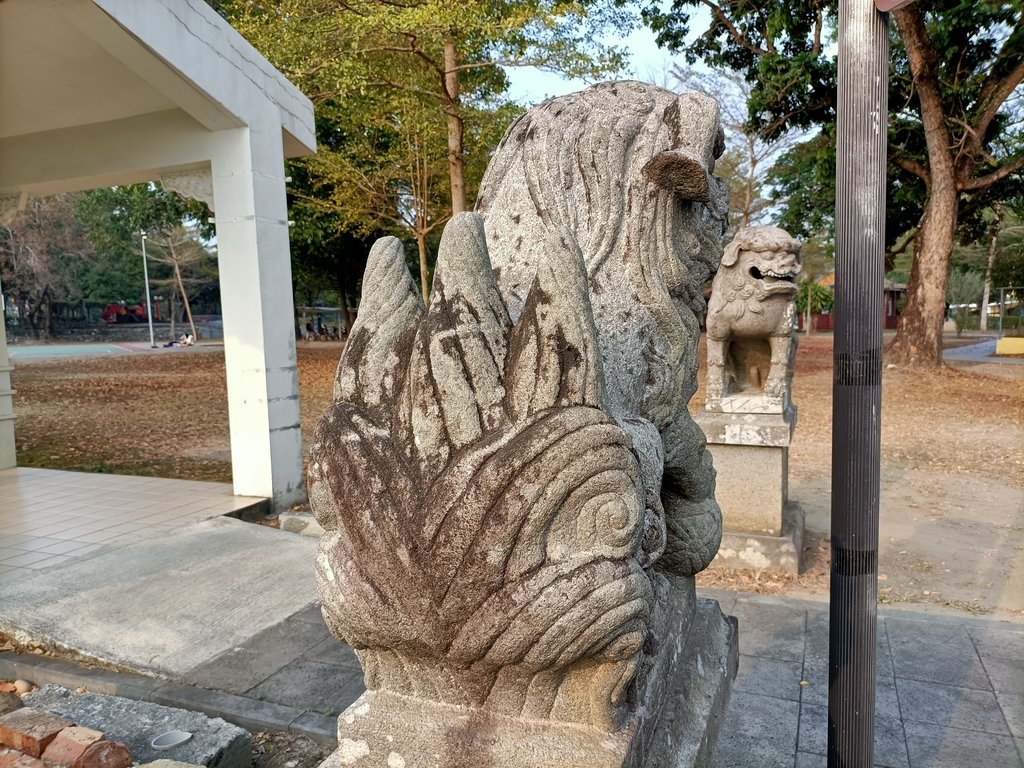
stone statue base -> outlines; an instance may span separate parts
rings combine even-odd
[[[758,570],[766,568],[779,568],[798,574],[803,540],[804,516],[802,507],[788,498],[788,450],[796,422],[796,408],[790,405],[776,412],[765,411],[741,412],[733,410],[699,412],[695,419],[705,433],[717,473],[716,497],[723,514],[723,539],[712,566]],[[731,406],[739,407],[734,398],[724,398]],[[753,398],[746,398],[743,404],[751,406]]]
[[[483,709],[455,706],[383,691],[367,691],[340,716],[338,723],[339,747],[319,768],[335,768],[352,765],[364,768],[479,768],[686,768],[709,765],[738,666],[737,619],[723,615],[716,601],[695,598],[691,579],[670,588],[664,619],[666,631],[652,633],[662,639],[635,715],[619,730],[611,733],[581,724],[498,715]]]
[[[711,567],[754,570],[769,568],[781,569],[794,574],[799,574],[800,558],[803,547],[805,514],[799,502],[789,501],[783,509],[781,531],[779,536],[724,529],[720,547]]]

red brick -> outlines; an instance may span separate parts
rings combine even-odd
[[[42,757],[45,762],[66,766],[71,766],[78,760],[90,745],[103,740],[104,734],[99,731],[79,726],[70,726],[62,730],[46,748],[43,753]]]
[[[40,759],[25,754],[16,750],[0,750],[0,768],[44,768],[44,764]]]
[[[61,730],[74,724],[71,722],[47,712],[26,707],[10,712],[0,718],[0,743],[18,750],[36,758],[40,757],[45,749]]]
[[[129,749],[123,744],[110,741],[99,741],[88,746],[81,756],[72,764],[71,768],[128,768],[133,764]]]

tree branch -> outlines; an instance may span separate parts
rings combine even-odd
[[[993,78],[986,80],[979,94],[978,105],[985,107],[974,124],[974,138],[979,145],[1000,108],[1014,91],[1017,86],[1024,82],[1024,58],[1020,58],[1016,66],[1002,78]],[[998,58],[1002,57],[1011,38],[1008,38]]]
[[[759,56],[768,56],[771,52],[752,43],[737,29],[720,6],[710,0],[700,0],[701,3],[710,10],[719,23],[726,29],[735,42],[745,48]]]
[[[1024,155],[1016,158],[1002,167],[986,175],[967,180],[958,186],[959,191],[972,191],[986,189],[1011,174],[1024,168]]]
[[[895,155],[889,158],[890,162],[905,170],[921,179],[927,184],[931,184],[931,177],[927,168],[923,164],[911,158]]]

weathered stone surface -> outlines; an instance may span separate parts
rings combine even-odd
[[[118,697],[89,693],[75,693],[61,686],[47,685],[26,698],[32,707],[55,713],[85,727],[103,731],[109,739],[126,745],[134,759],[140,762],[151,761],[166,757],[215,768],[248,768],[251,761],[251,737],[247,732],[218,718],[210,718],[200,713]],[[191,740],[166,752],[153,749],[151,743],[154,738],[170,730],[182,730],[194,734]]]
[[[721,532],[710,454],[685,405],[694,391],[701,288],[719,257],[725,187],[711,175],[723,145],[716,103],[703,95],[675,95],[640,83],[613,83],[547,102],[512,124],[481,186],[480,212],[454,216],[442,234],[429,310],[424,307],[396,239],[383,238],[370,250],[359,315],[339,364],[332,404],[318,426],[311,451],[307,487],[313,510],[324,529],[317,558],[319,595],[330,630],[357,650],[368,691],[340,717],[337,764],[475,766],[642,766],[661,740],[675,745],[686,728],[696,728],[698,742],[713,742],[715,728],[669,715],[681,707],[676,682],[698,673],[679,665],[717,663],[708,701],[724,700],[733,669],[727,662],[731,624],[700,619],[720,642],[696,649],[692,576],[713,558]]]
[[[21,698],[17,693],[11,692],[0,692],[0,716],[21,708],[25,705]]]
[[[0,744],[7,746],[36,758],[40,757],[45,749],[63,728],[74,724],[41,708],[26,706],[0,717]]]
[[[784,570],[793,574],[799,573],[804,536],[805,518],[802,506],[797,502],[789,501],[783,509],[781,529],[779,535],[751,533],[727,528],[723,531],[722,544],[711,567],[718,567],[759,571],[767,568]]]
[[[644,469],[649,509],[665,518],[668,542],[656,568],[665,573],[691,575],[705,568],[717,549],[722,523],[713,497],[714,471],[699,431],[685,407],[695,390],[700,319],[704,316],[703,286],[718,267],[727,201],[724,183],[713,176],[714,162],[724,149],[717,102],[697,92],[678,95],[647,84],[627,81],[600,84],[579,93],[546,101],[520,117],[506,133],[482,181],[476,209],[484,216],[489,250],[499,289],[514,322],[524,310],[550,237],[565,237],[579,250],[585,264],[604,382],[604,407],[631,438]]]
[[[638,701],[636,711],[618,732],[610,734],[601,729],[559,722],[492,714],[480,709],[441,704],[424,699],[369,691],[339,719],[339,747],[319,768],[341,768],[352,764],[366,768],[391,768],[424,764],[450,767],[469,768],[618,768],[625,766],[656,768],[709,766],[720,723],[724,716],[738,662],[737,627],[734,618],[723,617],[715,601],[693,599],[680,589],[666,615],[664,642],[650,675],[654,684],[646,690],[650,697]],[[659,710],[657,718],[644,711],[652,706]]]
[[[782,410],[787,406],[795,351],[794,322],[796,283],[801,267],[799,259],[800,243],[783,230],[775,227],[759,226],[739,230],[725,252],[713,283],[707,318],[707,371],[706,410],[721,410],[723,398],[732,394],[753,395],[761,398],[754,406],[762,413],[767,408]]]
[[[780,536],[783,509],[788,500],[788,448],[756,445],[712,444],[711,448],[718,476],[716,496],[722,510],[724,529],[736,532]]]
[[[772,414],[760,412],[746,413],[726,413],[705,411],[698,414],[696,420],[704,432],[709,444],[780,447],[789,447],[796,424],[796,407],[791,405],[783,412]]]

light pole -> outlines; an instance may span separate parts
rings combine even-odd
[[[147,235],[143,230],[141,233],[144,274],[146,302],[146,313],[148,325],[151,348],[156,348],[154,337],[152,318],[152,305],[150,297],[150,289],[148,277],[148,269],[146,253],[146,245]]]

